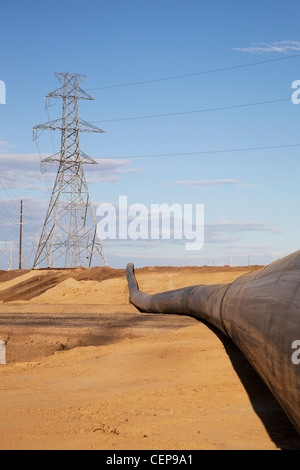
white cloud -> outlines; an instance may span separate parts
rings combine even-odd
[[[173,184],[191,186],[214,186],[229,185],[233,185],[244,188],[255,187],[263,187],[259,185],[257,185],[247,184],[242,181],[233,179],[217,179],[215,180],[197,180],[177,181]]]
[[[9,148],[16,148],[17,146],[16,144],[10,143],[6,141],[0,141],[0,147]]]
[[[289,41],[282,41],[267,43],[261,42],[263,43],[255,43],[251,46],[243,48],[233,48],[233,50],[261,54],[259,53],[274,52],[278,52],[284,54],[294,51],[300,51],[300,41]]]
[[[126,174],[135,173],[141,172],[147,169],[142,167],[138,168],[130,168],[129,166],[131,162],[130,160],[122,159],[95,159],[98,165],[85,165],[84,169],[89,183],[112,182],[119,181],[121,176]]]
[[[266,232],[270,232],[274,234],[282,233],[280,231],[269,224],[265,223],[252,221],[248,222],[238,222],[226,220],[221,220],[214,223],[209,223],[205,225],[206,229],[212,232],[229,232],[233,233],[240,232],[248,232],[257,231]]]
[[[40,162],[40,158],[44,159],[50,156],[50,154],[24,153],[23,154],[15,153],[6,153],[2,152],[0,156],[1,177],[7,187],[25,189],[30,190],[34,189],[43,190],[47,190],[46,178],[51,187],[53,183],[57,169],[57,164],[48,164],[45,176],[41,175]],[[87,183],[92,183],[115,182],[119,181],[122,175],[144,171],[146,168],[130,168],[131,160],[103,159],[96,159],[97,165],[84,165]]]

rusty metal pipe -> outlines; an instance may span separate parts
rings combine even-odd
[[[193,286],[152,295],[140,291],[135,277],[133,263],[128,263],[126,273],[129,289],[129,301],[141,311],[146,312],[191,315],[214,325],[234,342],[266,384],[279,403],[300,435],[300,364],[294,360],[296,352],[294,348],[295,341],[300,341],[300,250],[273,263],[257,272],[241,276],[231,283],[218,285],[205,285]]]

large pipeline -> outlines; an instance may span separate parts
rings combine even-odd
[[[279,403],[300,435],[300,250],[271,264],[257,272],[241,276],[231,283],[218,285],[198,285],[152,295],[141,292],[135,277],[133,263],[128,263],[126,272],[129,289],[129,301],[141,311],[145,312],[189,315],[211,323],[234,342],[266,384]]]

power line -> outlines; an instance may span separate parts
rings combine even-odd
[[[55,148],[53,136],[52,129],[50,132],[52,143],[53,150],[54,154],[56,153]],[[50,121],[49,110],[47,105],[46,111],[47,109],[48,122]]]
[[[46,173],[44,171],[44,177],[48,192],[50,195],[52,192],[52,188],[51,190],[50,184],[47,177]],[[42,164],[42,158],[39,146],[36,138],[35,141],[38,153],[39,153],[40,163],[41,166]]]
[[[214,154],[236,152],[255,151],[272,149],[287,148],[300,147],[300,143],[292,144],[272,146],[253,147],[243,148],[228,149],[214,150],[201,151],[189,152],[171,153],[159,154],[139,155],[110,157],[102,157],[98,160],[124,159],[128,159],[149,158],[161,157],[180,156],[190,156],[197,155]]]
[[[18,216],[16,215],[19,214],[19,207],[16,202],[19,199],[13,191],[3,171],[3,170],[0,169],[0,173],[1,173],[3,178],[0,182],[1,185],[7,195],[9,200],[14,207],[15,211],[15,215],[11,213],[10,217],[13,221],[15,225],[18,225],[19,223],[17,219],[13,218]],[[24,214],[30,219],[31,225],[34,228],[35,225],[32,219],[31,214],[28,209],[29,208],[25,207]],[[4,186],[3,181],[5,181],[6,185],[6,187]],[[10,194],[8,192],[9,190]]]
[[[2,205],[3,208],[7,215],[8,219],[12,220],[11,221],[11,224],[17,235],[18,232],[16,227],[18,223],[16,219],[14,219],[14,217],[9,209],[10,208],[7,208],[4,202],[0,198],[0,206]],[[0,208],[1,210],[1,206]]]
[[[15,199],[16,199],[8,183],[5,175],[2,169],[0,169],[0,172],[2,176],[0,183],[8,198],[8,202],[7,200],[6,203],[7,204],[11,203],[14,207],[14,210],[12,210],[8,207],[6,206],[3,200],[0,200],[0,203],[5,211],[8,217],[8,219],[12,221],[12,225],[15,231],[17,232],[16,226],[18,223],[16,216],[17,212],[18,214],[18,209],[14,200]],[[5,182],[7,186],[5,186],[3,182]],[[9,190],[11,194],[9,194],[8,190]]]
[[[166,117],[178,115],[183,115],[199,113],[217,111],[221,110],[234,109],[253,106],[263,105],[276,103],[290,101],[292,98],[287,98],[283,99],[279,99],[267,101],[258,102],[250,103],[220,107],[200,109],[200,110],[187,111],[168,113],[162,114],[148,115],[132,117],[119,118],[102,120],[90,121],[94,123],[101,122],[110,122],[125,121],[132,120],[145,119],[161,117]]]
[[[300,54],[292,55],[275,59],[271,59],[249,63],[215,69],[199,72],[179,75],[161,78],[155,79],[125,83],[121,84],[104,86],[86,89],[86,91],[90,91],[114,88],[131,86],[164,81],[190,77],[221,72],[233,70],[253,66],[281,61],[290,59],[295,58],[300,56]]]
[[[9,199],[10,199],[16,210],[17,213],[18,211],[18,209],[16,203],[13,201],[17,199],[17,198],[13,192],[2,169],[0,169],[0,170],[2,177],[2,181],[0,182]],[[4,186],[3,181],[5,181],[6,185],[6,187]],[[10,195],[8,192],[9,189]]]

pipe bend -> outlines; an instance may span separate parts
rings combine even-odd
[[[191,315],[201,320],[207,321],[215,326],[226,335],[227,333],[222,321],[221,314],[221,304],[224,296],[230,284],[214,285],[197,285],[151,295],[140,291],[138,285],[134,272],[134,265],[130,262],[126,268],[126,273],[129,290],[129,302],[136,306],[140,311],[156,313],[171,313],[187,315]]]

